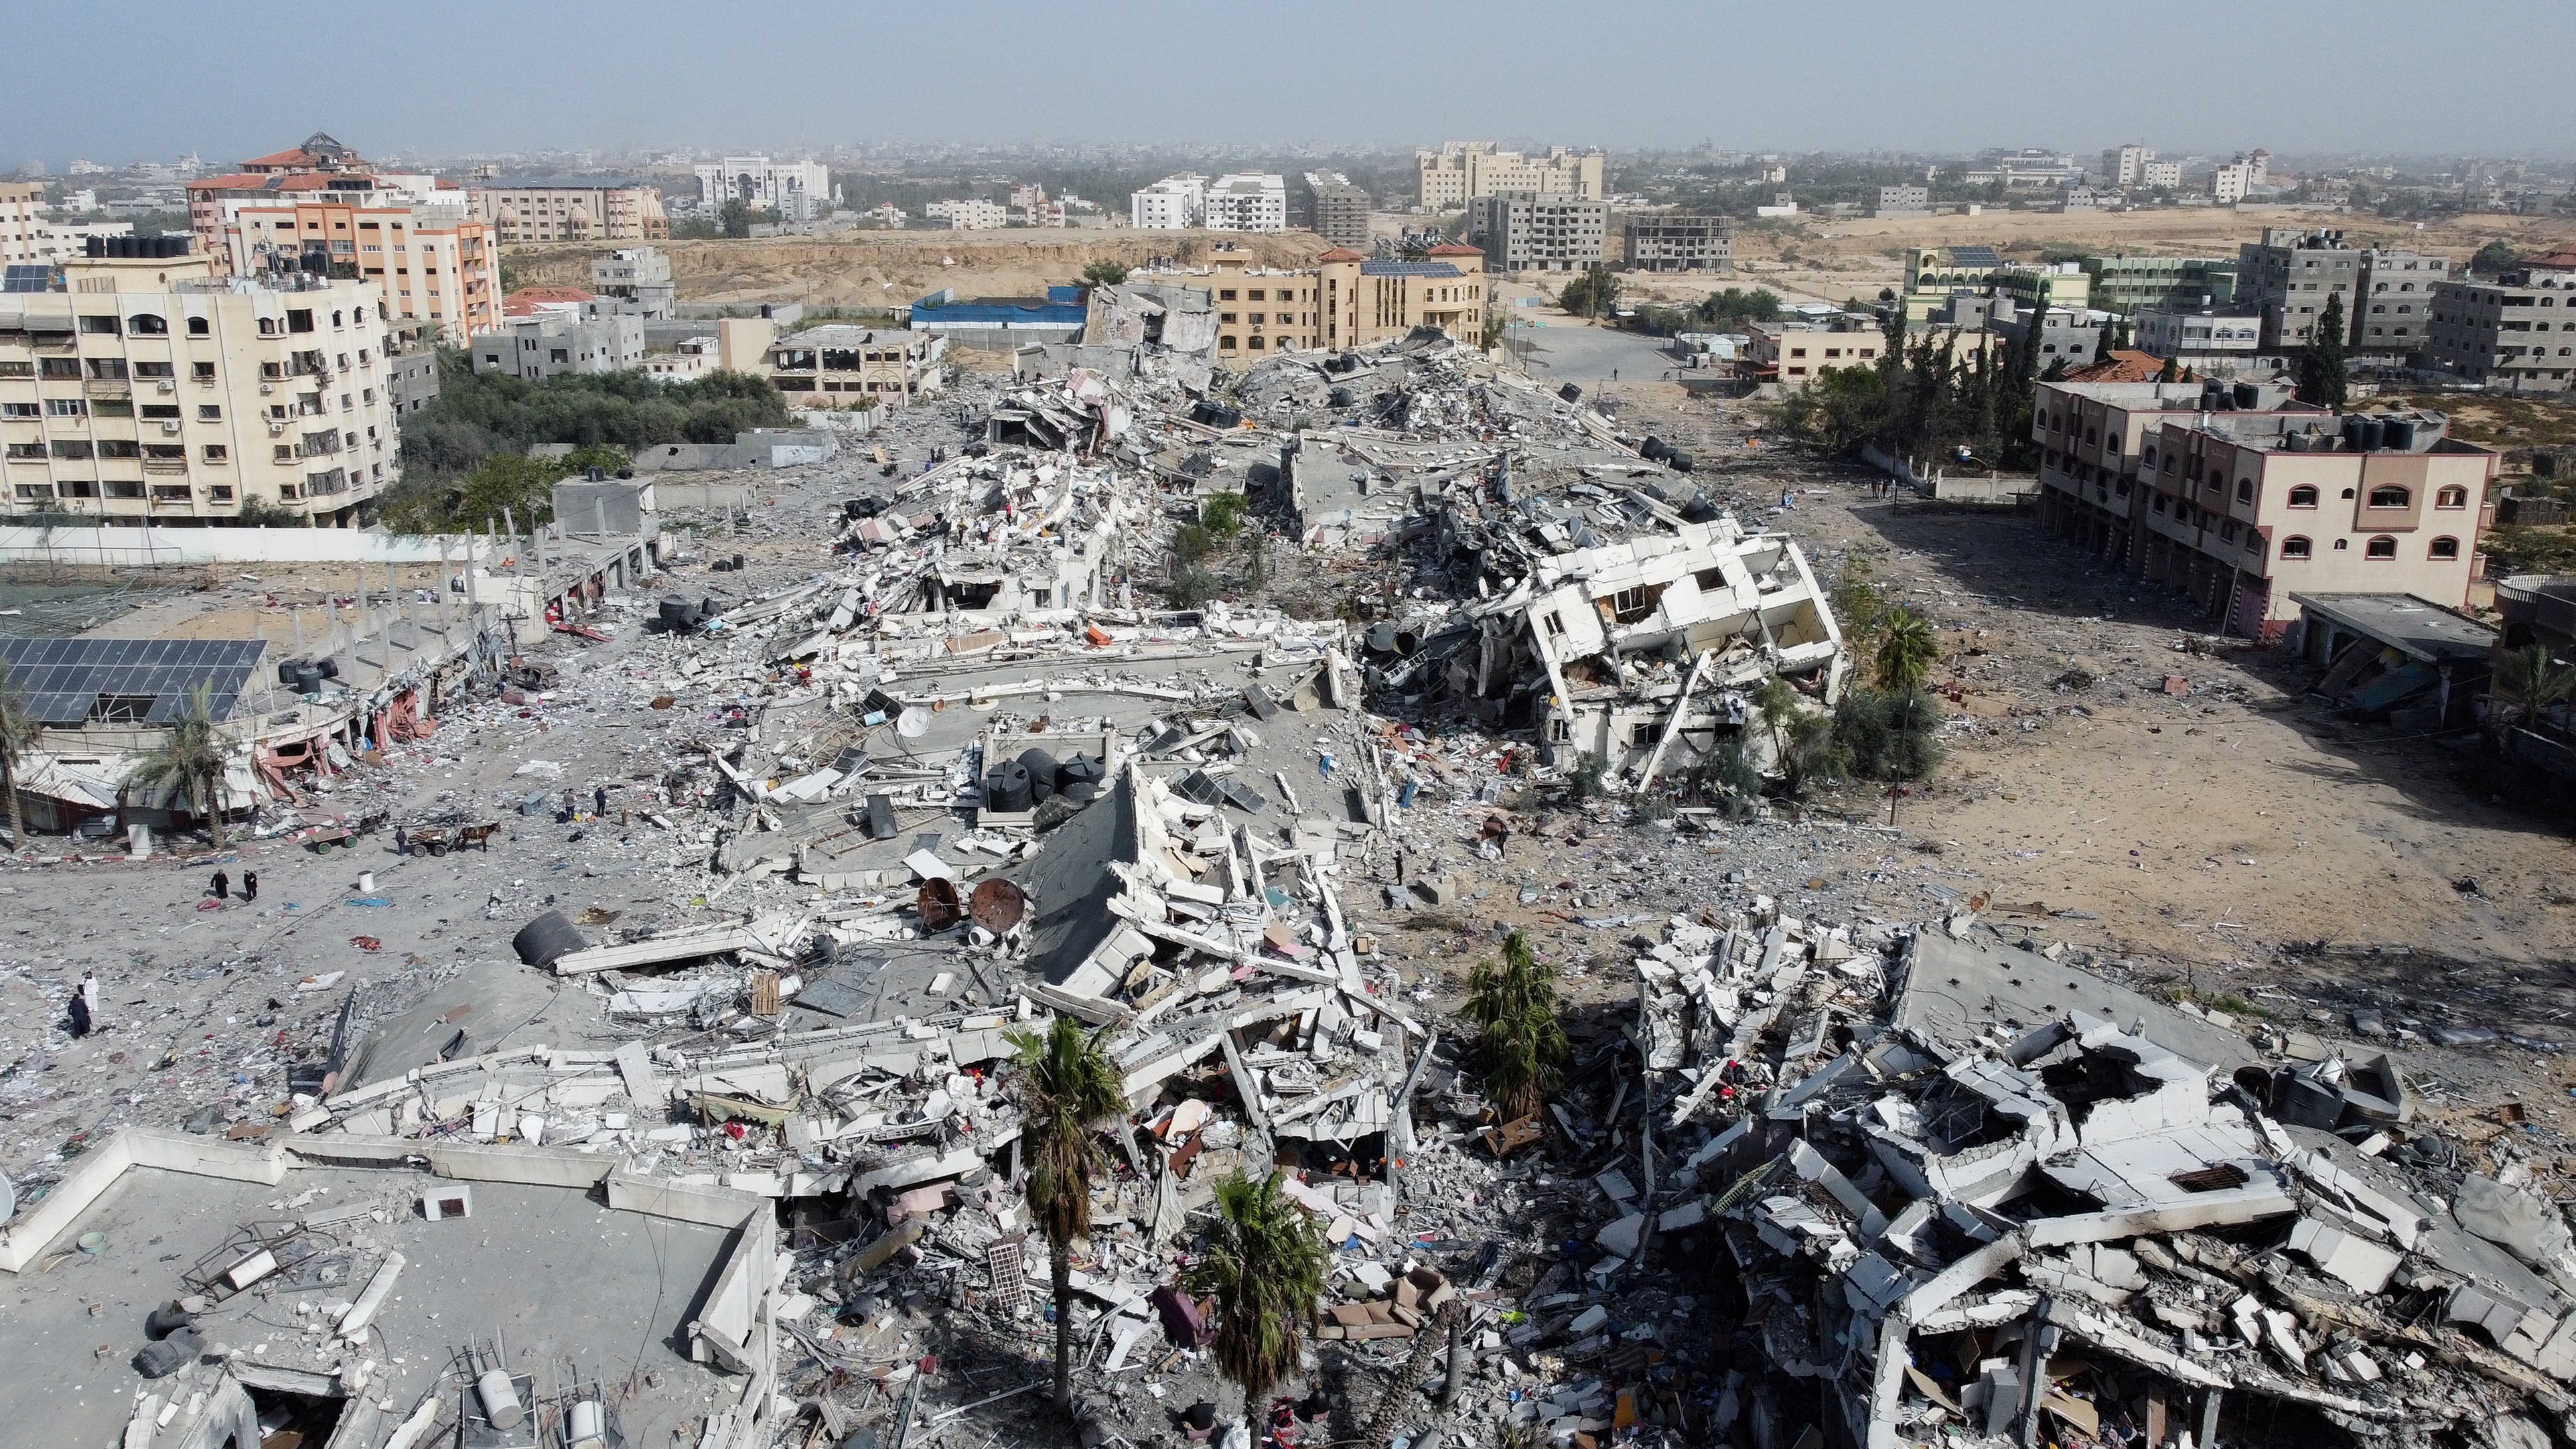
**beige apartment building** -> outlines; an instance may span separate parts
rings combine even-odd
[[[1597,202],[1605,198],[1604,155],[1599,149],[1580,151],[1554,146],[1541,156],[1500,150],[1492,142],[1450,142],[1437,150],[1417,149],[1420,205],[1428,211],[1457,210],[1478,196],[1560,194]]]
[[[1775,381],[1790,389],[1804,387],[1828,370],[1876,365],[1886,339],[1875,326],[1854,321],[1838,325],[1806,322],[1754,322],[1745,326],[1749,341],[1746,362],[1760,381]]]
[[[2277,638],[2300,613],[2292,594],[2408,594],[2453,607],[2464,606],[2492,510],[2489,495],[2500,455],[2447,437],[2447,419],[2436,413],[2340,415],[2292,400],[2291,389],[2271,384],[2042,383],[2031,428],[2042,449],[2040,518],[2113,568],[2183,591],[2225,631],[2253,638]]]
[[[1218,357],[1220,361],[1250,360],[1269,353],[1318,347],[1322,331],[1321,274],[1317,269],[1292,270],[1251,265],[1244,257],[1215,253],[1205,285],[1210,288],[1218,322]]]
[[[899,329],[873,329],[850,324],[826,324],[779,337],[765,348],[763,371],[791,408],[842,408],[866,398],[882,406],[899,407],[943,385],[948,338],[932,333]]]
[[[1401,339],[1417,326],[1434,325],[1465,346],[1481,346],[1489,300],[1483,253],[1474,247],[1445,244],[1433,247],[1419,260],[1369,258],[1350,248],[1335,248],[1317,258],[1323,330],[1315,345],[1337,350]]]
[[[349,526],[362,506],[398,479],[395,409],[386,350],[393,339],[371,284],[294,272],[273,277],[218,277],[209,257],[185,253],[185,239],[167,238],[128,246],[164,255],[86,258],[65,264],[65,291],[0,294],[0,481],[9,513],[62,512],[123,526],[221,524],[252,502],[284,508],[322,526]]]
[[[643,185],[618,186],[598,183],[515,181],[509,184],[474,188],[469,191],[476,218],[490,228],[494,241],[505,244],[569,241],[586,242],[668,239],[670,227],[659,190]]]

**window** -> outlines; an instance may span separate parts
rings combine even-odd
[[[1229,334],[1224,334],[1219,339],[1221,351],[1229,351],[1236,350],[1238,344],[1236,336]]]
[[[83,316],[78,319],[78,329],[81,333],[91,335],[117,335],[119,331],[118,319],[113,316]]]
[[[2374,509],[2391,509],[2408,507],[2412,499],[2409,490],[2399,485],[2383,485],[2373,488],[2370,492],[2367,507]]]
[[[311,309],[294,309],[286,313],[286,329],[292,333],[308,333],[315,330],[314,315]]]
[[[2281,544],[2280,557],[2285,560],[2296,559],[2309,559],[2312,555],[2312,541],[2304,536],[2293,536],[2284,539]]]
[[[177,421],[181,416],[179,408],[175,405],[146,403],[140,407],[140,416],[146,420],[165,421]]]
[[[126,319],[126,328],[129,335],[138,336],[166,336],[169,330],[166,318],[151,314],[137,314]]]
[[[2437,490],[2436,507],[2443,509],[2458,509],[2467,507],[2468,492],[2463,486],[2450,485]]]
[[[51,454],[55,459],[76,460],[88,459],[93,456],[92,444],[88,440],[72,439],[56,439],[51,444]]]
[[[197,416],[200,421],[220,421],[223,412],[219,405],[201,404],[197,410]]]
[[[226,445],[216,444],[208,444],[203,447],[202,454],[203,461],[210,463],[223,463],[228,461],[228,449]]]
[[[2397,555],[2397,541],[2393,536],[2382,535],[2371,538],[2366,545],[2365,555],[2368,560],[2394,560]]]
[[[2211,468],[2205,487],[2211,492],[2223,492],[2225,484],[2224,471],[2218,468]]]
[[[2287,506],[2294,508],[2303,508],[2312,509],[2318,506],[2319,495],[2317,488],[2311,485],[2301,485],[2291,489],[2287,497]]]
[[[187,335],[194,337],[206,337],[210,335],[210,320],[203,317],[192,317],[187,320]]]
[[[138,361],[133,364],[134,376],[147,380],[167,380],[173,377],[174,365],[166,361]]]
[[[1226,289],[1219,292],[1219,301],[1233,301],[1238,300],[1237,293],[1234,289]]]
[[[132,440],[107,439],[99,441],[97,445],[97,456],[109,459],[131,459],[139,456],[137,443]]]
[[[1807,354],[1806,348],[1793,348],[1789,355],[1794,358],[1805,358]]]
[[[2444,536],[2433,539],[2429,545],[2428,556],[2436,560],[2456,560],[2460,555],[2459,541],[2456,537]]]
[[[45,399],[45,409],[48,416],[63,418],[81,417],[87,415],[84,399],[70,398]]]
[[[192,363],[192,378],[197,381],[210,383],[216,380],[216,365],[212,362],[200,361]]]
[[[39,404],[32,402],[9,402],[0,404],[0,419],[14,419],[33,420],[41,417],[41,410]]]

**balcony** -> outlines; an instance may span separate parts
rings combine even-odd
[[[132,383],[127,379],[90,377],[83,379],[83,396],[97,398],[123,398],[132,396]]]
[[[189,463],[183,458],[176,459],[164,458],[145,458],[143,462],[143,469],[148,474],[186,474]]]

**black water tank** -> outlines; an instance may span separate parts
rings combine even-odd
[[[1032,747],[1024,752],[1016,762],[1026,773],[1032,804],[1042,803],[1053,796],[1057,789],[1059,765],[1055,758],[1042,748]]]
[[[297,666],[295,682],[298,692],[308,696],[319,695],[322,676],[319,669],[310,663]]]
[[[1063,759],[1057,768],[1057,777],[1059,792],[1071,794],[1076,788],[1088,784],[1096,789],[1104,779],[1104,770],[1100,761],[1086,753],[1077,752]]]
[[[278,683],[283,686],[292,686],[296,684],[302,661],[289,659],[282,661],[277,666]]]
[[[1574,402],[1579,401],[1583,392],[1577,384],[1565,383],[1558,389],[1559,397],[1568,402]]]
[[[2412,419],[2391,418],[2384,423],[2384,440],[2387,448],[2396,451],[2414,451],[2416,425]]]
[[[1357,396],[1353,390],[1347,387],[1333,387],[1328,394],[1329,406],[1338,409],[1348,408],[1356,404]]]
[[[982,792],[984,809],[1001,813],[1021,813],[1032,809],[1031,787],[1026,769],[1016,761],[1007,761],[985,776]]]
[[[845,519],[863,519],[877,517],[884,506],[882,500],[873,496],[865,496],[846,500],[843,506]]]
[[[1658,436],[1649,435],[1640,447],[1640,455],[1651,461],[1662,461],[1672,449]]]
[[[1664,460],[1668,466],[1677,471],[1688,472],[1694,469],[1695,461],[1690,453],[1675,450],[1668,452]]]
[[[2385,445],[2385,424],[2383,418],[2374,415],[2363,418],[2360,432],[2360,446],[2363,451],[2380,451]]]
[[[2233,397],[2235,406],[2240,410],[2253,410],[2259,405],[2259,388],[2253,383],[2240,381],[2233,385]]]
[[[341,675],[334,659],[326,657],[319,660],[317,665],[320,677],[327,680],[337,679]]]
[[[2346,448],[2355,451],[2361,450],[2361,443],[2363,420],[2359,415],[2345,415],[2342,419],[2342,435]]]
[[[696,620],[696,607],[694,601],[679,595],[662,596],[659,602],[659,616],[665,628],[674,632],[686,631]]]
[[[1714,522],[1721,514],[1703,491],[1694,494],[1680,511],[1681,520],[1688,523],[1701,523]]]

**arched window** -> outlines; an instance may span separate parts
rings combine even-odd
[[[187,334],[192,337],[205,337],[210,335],[210,320],[203,317],[192,317],[187,320]]]
[[[2312,509],[2318,506],[2319,495],[2317,488],[2311,485],[2301,485],[2291,489],[2287,497],[2287,506],[2294,508],[2305,508]]]
[[[2157,463],[2157,452],[2153,444],[2146,444],[2142,450],[2141,461],[2145,466],[2152,467]]]
[[[2411,496],[2407,488],[2396,485],[2381,485],[2370,490],[2367,506],[2373,509],[2405,508],[2409,505]]]
[[[275,318],[259,318],[258,329],[260,335],[265,336],[275,335],[277,328]]]
[[[2304,536],[2291,536],[2281,542],[2280,555],[2284,560],[2295,559],[2306,559],[2312,557],[2312,541]]]
[[[2429,546],[2429,557],[2436,560],[2456,560],[2461,553],[2458,538],[2446,536],[2433,539]]]
[[[2223,491],[2225,483],[2224,470],[2215,467],[2210,470],[2206,485],[2207,489],[2211,491]]]
[[[2397,555],[2397,541],[2393,536],[2382,535],[2371,538],[2366,545],[2365,554],[2368,560],[2394,560]]]
[[[127,330],[130,336],[161,336],[168,334],[168,323],[163,317],[150,314],[135,314],[127,319]]]
[[[2240,479],[2237,486],[2237,497],[2239,502],[2252,503],[2255,497],[2255,485],[2252,479]]]
[[[332,325],[336,328],[344,325],[344,314],[340,311],[334,311],[332,315]]]
[[[2085,434],[2085,443],[2090,444],[2099,444],[2099,428],[2087,428]]]
[[[2452,485],[2444,487],[2437,491],[2436,507],[2444,509],[2460,509],[2466,507],[2468,495],[2464,486]]]

